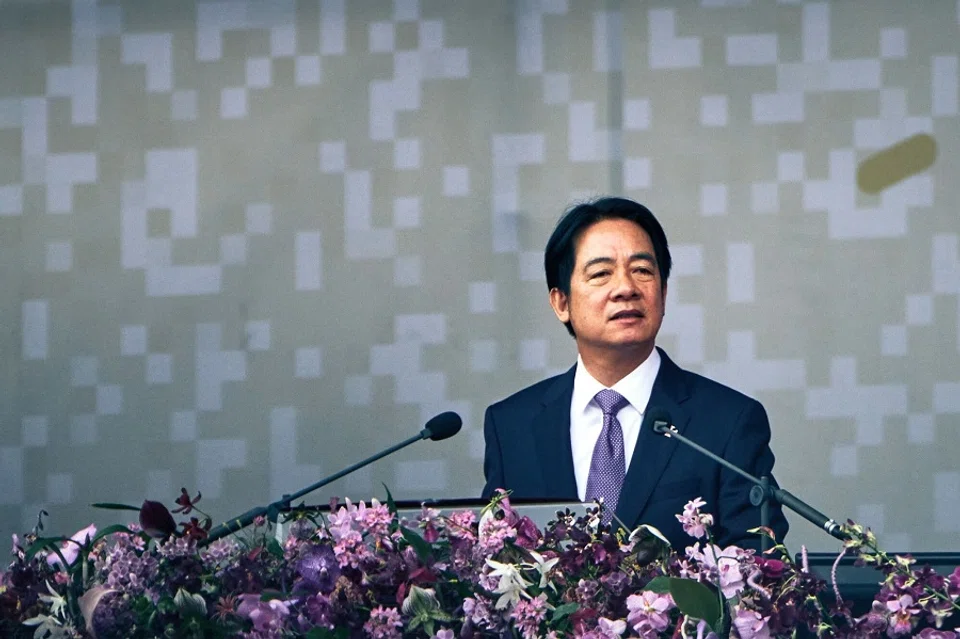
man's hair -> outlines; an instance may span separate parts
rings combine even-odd
[[[623,219],[633,222],[646,232],[651,240],[661,280],[661,287],[666,286],[672,263],[666,236],[659,222],[648,208],[629,199],[616,197],[605,197],[593,201],[579,204],[569,209],[562,215],[548,241],[545,249],[544,264],[548,291],[556,288],[569,297],[571,280],[575,264],[577,242],[586,230],[600,221],[611,219]],[[575,335],[571,323],[567,321],[566,326],[571,335]]]

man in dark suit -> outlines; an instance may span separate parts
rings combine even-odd
[[[577,341],[578,361],[567,373],[537,383],[487,408],[485,419],[484,497],[489,498],[497,488],[511,489],[513,497],[587,501],[600,500],[629,528],[644,523],[658,527],[678,550],[693,543],[676,518],[686,502],[701,496],[714,520],[712,531],[719,544],[759,548],[759,538],[745,531],[760,525],[760,509],[749,503],[750,482],[678,442],[653,432],[642,418],[651,406],[666,409],[679,432],[757,477],[771,474],[773,465],[768,418],[761,404],[734,390],[678,367],[654,342],[662,322],[671,260],[666,237],[658,221],[646,207],[624,198],[605,198],[571,208],[559,221],[545,250],[545,268],[551,307]],[[779,506],[771,505],[771,526],[781,542],[788,525]]]

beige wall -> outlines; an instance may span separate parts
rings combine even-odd
[[[445,443],[421,443],[310,496],[383,497],[382,482],[403,498],[476,496],[481,486],[482,410],[492,401],[573,363],[574,346],[548,308],[541,264],[543,246],[557,216],[574,199],[605,193],[625,194],[651,206],[667,229],[676,261],[661,344],[678,362],[760,398],[770,413],[780,483],[831,515],[871,524],[889,550],[957,550],[960,527],[960,341],[958,3],[930,0],[920,9],[901,2],[458,2],[249,1],[98,4],[78,2],[0,3],[0,533],[25,530],[44,507],[56,533],[111,519],[88,508],[93,501],[173,500],[181,485],[203,492],[207,511],[222,519],[290,492],[417,432],[427,417],[450,408],[464,415],[465,431]],[[938,145],[933,166],[897,182],[923,148],[909,146],[863,179],[896,181],[875,195],[858,190],[858,169],[869,157],[920,133]],[[796,518],[789,544],[830,550],[832,542]]]

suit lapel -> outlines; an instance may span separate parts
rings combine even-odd
[[[618,504],[617,515],[624,523],[631,527],[642,522],[637,521],[678,445],[678,441],[654,433],[646,419],[640,431]],[[668,411],[676,428],[682,435],[689,420],[689,416],[682,407],[682,403],[688,398],[689,392],[684,381],[683,372],[660,348],[661,365],[653,387],[648,405],[644,412],[644,418],[648,415],[651,407],[658,406]]]
[[[532,424],[540,467],[544,483],[544,493],[552,498],[577,500],[577,489],[572,457],[572,449],[570,439],[570,414],[575,366],[558,378],[556,382],[547,389],[542,398],[542,409]]]

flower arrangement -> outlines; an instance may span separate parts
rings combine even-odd
[[[677,516],[694,541],[684,554],[674,553],[656,529],[643,525],[628,535],[601,522],[602,503],[580,516],[563,510],[542,530],[511,506],[507,493],[500,493],[478,514],[468,510],[444,515],[426,506],[410,521],[399,516],[388,491],[386,503],[333,503],[327,516],[300,508],[288,514],[289,534],[282,543],[270,534],[270,522],[260,519],[248,533],[206,543],[212,520],[183,489],[173,513],[197,515],[178,525],[165,505],[147,501],[139,508],[110,504],[101,506],[139,510],[138,523],[97,531],[92,525],[69,538],[41,538],[42,524],[22,539],[14,535],[12,563],[0,576],[0,635],[16,637],[249,637],[370,638],[575,637],[586,639],[735,636],[744,639],[792,636],[801,631],[823,637],[921,636],[932,639],[960,636],[957,631],[941,630],[945,620],[960,609],[960,567],[947,577],[914,565],[911,558],[883,554],[870,531],[849,522],[845,549],[884,574],[872,610],[856,618],[842,602],[828,608],[819,597],[829,587],[778,545],[764,553],[716,545],[710,536],[711,515],[702,512],[703,500],[693,500]]]

